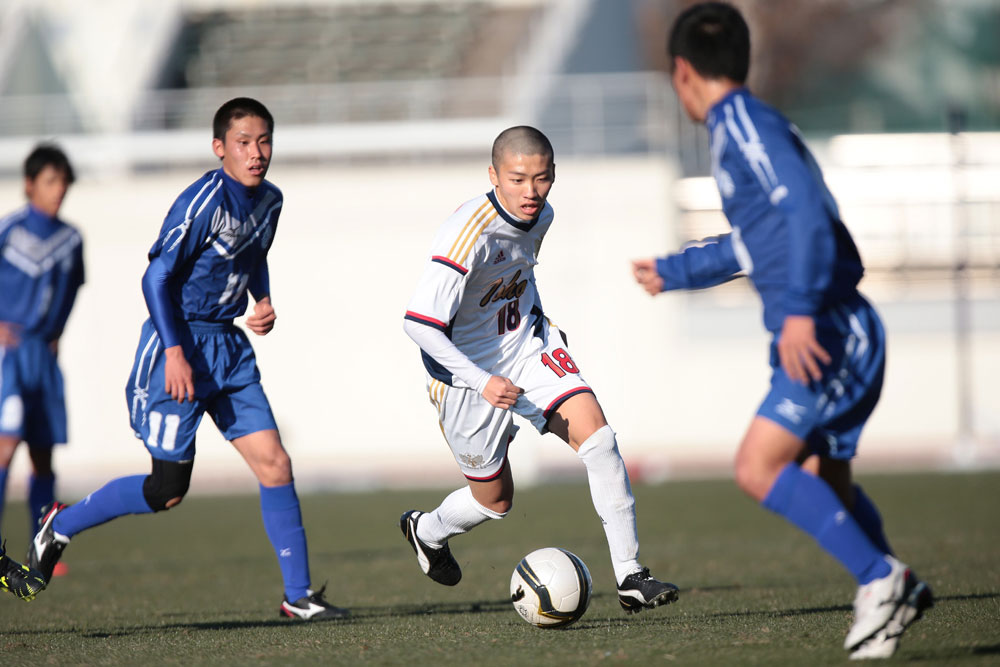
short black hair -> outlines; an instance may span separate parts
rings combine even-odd
[[[75,182],[75,173],[67,156],[59,146],[53,143],[42,143],[37,145],[25,159],[23,171],[26,179],[34,181],[45,167],[50,166],[57,170],[62,172],[68,185]]]
[[[264,120],[268,126],[268,132],[273,134],[274,126],[273,116],[262,103],[252,98],[244,97],[238,97],[230,100],[222,105],[217,111],[213,120],[213,138],[224,141],[226,133],[234,120],[249,116],[255,116]]]
[[[505,130],[498,135],[493,144],[491,157],[494,169],[498,170],[504,155],[510,153],[516,154],[548,156],[554,162],[554,151],[548,138],[539,130],[530,126],[515,126]]]
[[[750,62],[750,36],[747,24],[739,10],[726,2],[705,2],[690,7],[680,14],[675,21],[669,37],[667,52],[673,68],[674,57],[681,57],[688,61],[699,75],[709,79],[726,78],[741,84],[746,81]]]

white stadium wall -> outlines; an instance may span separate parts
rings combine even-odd
[[[279,320],[270,336],[254,339],[264,381],[301,487],[314,489],[390,485],[458,485],[461,480],[428,402],[417,348],[402,332],[402,316],[435,229],[461,202],[488,189],[486,162],[414,163],[405,166],[283,167],[279,157],[269,176],[285,193],[285,205],[270,258],[272,293]],[[542,249],[537,278],[547,313],[569,334],[571,351],[600,398],[630,467],[638,478],[659,479],[680,474],[723,473],[768,382],[766,343],[755,298],[742,286],[728,285],[713,293],[648,297],[631,282],[629,260],[677,247],[672,167],[662,159],[561,160],[552,196],[557,217]],[[62,497],[73,500],[110,477],[146,471],[149,457],[128,428],[124,389],[145,311],[139,285],[147,251],[172,200],[200,171],[82,179],[72,190],[62,212],[85,233],[87,277],[60,349],[69,403],[71,443],[56,454]],[[955,356],[947,295],[925,295],[916,301],[875,283],[868,291],[884,312],[890,340],[887,386],[861,447],[860,465],[939,466],[961,461],[996,463],[1000,429],[1000,323],[973,332],[975,414],[980,443],[959,443]],[[253,490],[256,483],[238,456],[206,419],[200,432],[192,491]],[[540,437],[524,421],[510,457],[519,484],[583,472],[570,449],[552,436]],[[0,181],[0,207],[9,211],[22,201],[19,181]],[[21,451],[11,487],[22,489],[28,461]],[[995,292],[982,305],[987,316],[995,316]]]

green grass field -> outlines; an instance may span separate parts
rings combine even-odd
[[[457,588],[440,587],[422,575],[396,524],[400,513],[410,507],[432,509],[445,491],[407,491],[303,496],[314,586],[327,581],[330,600],[353,609],[354,617],[344,622],[295,623],[277,618],[281,590],[276,561],[264,534],[255,497],[190,498],[178,509],[153,517],[126,517],[78,536],[64,554],[71,575],[59,578],[32,604],[0,597],[0,665],[53,664],[567,664],[843,664],[847,656],[841,645],[851,620],[852,580],[810,540],[743,497],[728,480],[636,485],[642,558],[654,573],[681,586],[680,603],[629,617],[618,608],[604,535],[583,483],[519,491],[511,516],[453,541],[453,549],[465,572]],[[938,605],[907,633],[894,660],[924,664],[1000,664],[1000,473],[877,476],[860,480],[880,505],[896,551],[934,587]],[[591,607],[580,622],[564,630],[539,630],[521,621],[507,600],[511,570],[525,552],[548,545],[569,548],[588,563],[595,583]],[[10,552],[21,554],[27,541],[23,505],[10,503],[5,521]]]

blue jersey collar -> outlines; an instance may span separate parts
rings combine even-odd
[[[520,230],[526,232],[531,230],[541,215],[541,212],[544,211],[544,203],[538,217],[530,221],[521,220],[515,217],[505,210],[498,200],[493,190],[487,191],[487,196],[493,206],[499,215],[508,223]]]
[[[726,93],[726,95],[713,105],[709,110],[705,122],[706,126],[712,126],[718,122],[717,118],[721,115],[721,111],[724,105],[728,103],[735,97],[739,95],[750,95],[749,89],[744,86],[740,86],[733,89]]]
[[[222,177],[226,188],[240,202],[248,205],[252,209],[256,204],[263,187],[261,186],[253,188],[244,185],[232,177],[221,167],[218,170]]]
[[[27,217],[39,221],[47,223],[54,223],[58,222],[58,216],[51,216],[35,207],[29,202],[27,205]]]

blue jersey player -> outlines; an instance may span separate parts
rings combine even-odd
[[[289,458],[282,445],[247,336],[232,320],[246,311],[249,291],[256,303],[246,326],[257,335],[267,335],[275,324],[266,257],[272,242],[282,204],[282,193],[265,179],[272,152],[273,118],[258,100],[236,97],[220,107],[214,119],[212,147],[222,166],[205,174],[185,190],[173,204],[152,247],[142,286],[150,317],[142,326],[135,362],[125,390],[131,425],[152,456],[152,473],[115,479],[73,506],[55,505],[45,516],[29,553],[29,562],[48,579],[64,547],[75,534],[119,516],[163,511],[180,503],[188,488],[195,455],[195,432],[206,412],[242,456],[260,482],[260,501],[264,525],[280,564],[286,595],[279,609],[282,616],[300,619],[341,618],[349,613],[328,603],[320,592],[310,590],[306,541]]]
[[[753,96],[744,86],[749,66],[750,33],[739,11],[727,4],[712,2],[693,6],[678,16],[669,39],[672,80],[681,104],[693,120],[705,123],[709,132],[713,173],[732,232],[664,258],[638,260],[632,267],[637,281],[652,295],[664,290],[706,288],[745,274],[763,301],[765,327],[771,332],[771,386],[739,448],[735,466],[736,482],[746,493],[814,538],[858,580],[854,622],[844,643],[853,658],[885,657],[894,653],[900,634],[933,602],[928,588],[891,554],[876,506],[851,479],[851,463],[861,430],[879,398],[883,378],[885,338],[879,316],[856,289],[863,272],[861,260],[816,163],[795,128],[782,115]]]
[[[55,145],[41,144],[30,153],[24,164],[24,184],[28,202],[26,206],[0,220],[0,514],[2,518],[8,468],[19,442],[27,442],[33,471],[28,484],[28,502],[32,531],[36,530],[43,507],[54,501],[55,476],[52,465],[52,445],[67,441],[67,423],[62,374],[57,363],[58,343],[84,278],[82,240],[78,231],[57,217],[63,201],[74,178],[74,171],[66,155]]]

